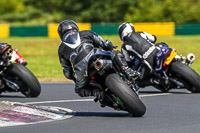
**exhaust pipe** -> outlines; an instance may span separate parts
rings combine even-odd
[[[111,60],[107,60],[99,59],[95,61],[94,64],[95,69],[99,71],[100,69],[107,68],[112,68],[112,61]]]
[[[185,61],[186,65],[190,66],[194,61],[195,59],[195,55],[192,53],[190,53],[187,55],[186,62]]]

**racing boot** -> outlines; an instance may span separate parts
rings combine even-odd
[[[103,91],[99,89],[95,88],[85,87],[81,88],[80,88],[78,92],[78,95],[82,97],[94,96],[95,98],[94,97],[94,102],[98,102],[99,101],[101,105],[101,107],[105,107],[106,105],[104,102],[104,98],[105,96]]]
[[[136,71],[135,71],[129,67],[127,66],[123,66],[122,69],[122,71],[129,80],[133,78],[138,78],[140,75],[140,73]]]
[[[115,62],[119,69],[123,70],[122,71],[129,80],[133,78],[139,77],[140,75],[140,73],[136,71],[135,71],[129,67],[128,66],[128,65],[125,59],[124,55],[123,55],[118,51],[113,51],[114,55],[113,57],[113,61]]]
[[[84,87],[83,87],[77,90],[78,89],[74,89],[76,90],[76,94],[77,92],[79,96],[82,97],[94,96],[92,89],[92,88],[86,86]]]
[[[103,91],[97,88],[93,88],[90,86],[87,86],[80,88],[77,93],[78,93],[79,96],[82,97],[95,96],[96,97],[95,100],[96,98],[95,102],[97,102],[99,100],[103,99],[103,95],[104,95]]]

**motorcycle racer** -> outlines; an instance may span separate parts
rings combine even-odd
[[[59,24],[58,29],[58,33],[60,38],[62,42],[59,47],[58,52],[60,62],[63,68],[63,72],[66,78],[73,80],[75,83],[75,91],[79,96],[84,97],[91,96],[102,97],[102,92],[98,89],[92,89],[95,88],[95,84],[91,84],[89,85],[90,80],[85,74],[86,67],[88,63],[89,58],[95,54],[101,53],[99,52],[103,50],[112,51],[112,55],[112,60],[114,60],[118,67],[124,71],[124,74],[131,78],[131,77],[135,76],[135,71],[134,71],[128,67],[127,63],[124,58],[124,56],[118,51],[113,51],[113,46],[110,40],[103,40],[102,37],[97,34],[96,33],[89,30],[79,31],[79,29],[76,23],[72,20],[64,20]]]
[[[141,76],[142,81],[139,84],[140,87],[145,86],[152,83],[152,79],[149,79],[149,75],[152,73],[155,66],[154,59],[155,55],[159,52],[160,48],[164,46],[167,46],[167,44],[163,43],[158,43],[155,45],[157,38],[155,35],[152,35],[146,32],[136,32],[134,27],[132,23],[128,23],[124,22],[119,26],[118,30],[120,38],[123,42],[121,50],[122,50],[122,54],[124,55],[126,60],[130,67],[134,70],[138,69],[139,66],[142,62],[142,68],[140,68]]]

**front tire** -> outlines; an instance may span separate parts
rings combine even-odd
[[[12,81],[17,83],[20,87],[20,89],[21,93],[25,95],[27,97],[38,97],[41,92],[41,87],[39,81],[37,79],[29,69],[22,65],[17,63],[12,63],[14,64],[11,64],[8,68],[5,73],[6,78],[7,78]]]
[[[136,117],[140,117],[144,115],[146,111],[146,108],[142,101],[139,98],[131,88],[122,80],[118,74],[109,74],[106,79],[106,83],[105,83],[108,88],[113,92],[115,96],[119,97],[120,101],[121,100],[125,107],[128,112],[132,114],[132,115]]]
[[[186,88],[187,86],[187,89],[193,93],[200,93],[200,78],[199,74],[194,71],[193,69],[188,66],[184,64],[179,61],[176,61],[172,63],[171,66],[171,71],[170,71],[171,73],[176,75],[181,78],[181,79],[187,83]]]

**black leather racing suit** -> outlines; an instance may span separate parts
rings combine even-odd
[[[141,71],[141,78],[144,79],[153,71],[154,65],[154,56],[156,55],[160,48],[156,46],[155,45],[156,38],[154,39],[150,39],[151,35],[145,32],[131,32],[133,33],[129,33],[124,39],[124,42],[122,46],[122,52],[125,57],[127,62],[128,62],[129,66],[130,67],[134,66],[135,59],[139,59],[140,63],[144,64],[143,65],[143,67]]]
[[[63,72],[66,78],[73,80],[74,80],[75,84],[75,92],[79,94],[81,96],[91,96],[92,90],[92,89],[88,84],[89,80],[87,76],[85,76],[85,72],[87,64],[89,59],[92,55],[97,54],[103,50],[107,50],[109,49],[104,40],[98,35],[94,32],[87,30],[80,32],[80,37],[81,43],[78,47],[74,48],[74,49],[66,45],[65,45],[63,41],[59,47],[58,52],[60,62],[63,68]],[[118,64],[116,65],[122,66],[127,65],[127,64],[124,57],[120,52],[116,51],[112,51],[113,55],[112,59]],[[65,37],[66,36],[62,37],[65,38]]]

